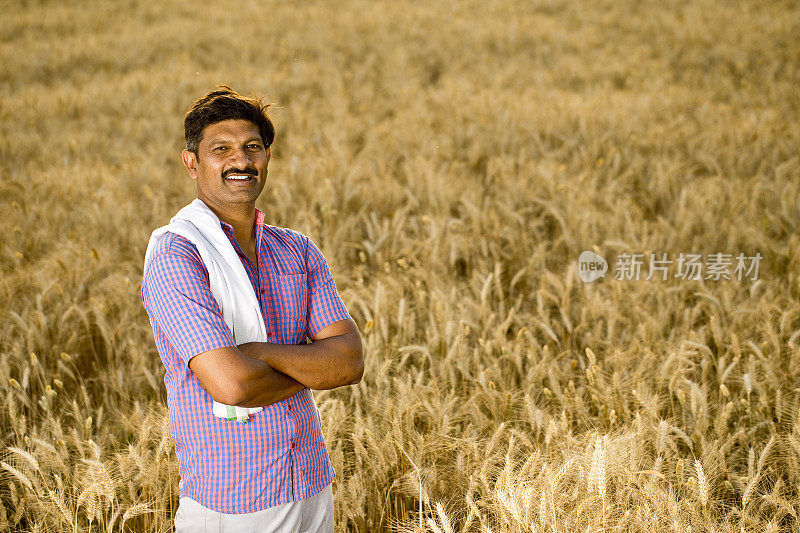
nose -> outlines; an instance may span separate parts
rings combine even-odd
[[[242,148],[240,147],[233,150],[229,158],[228,162],[230,166],[242,169],[246,166],[252,166],[253,161],[249,154]]]

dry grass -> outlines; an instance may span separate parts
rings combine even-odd
[[[800,13],[791,2],[632,1],[536,2],[291,2],[236,6],[173,2],[8,2],[0,22],[0,310],[0,440],[0,531],[169,531],[177,502],[177,465],[166,419],[163,371],[138,294],[148,233],[195,196],[178,160],[185,107],[217,82],[260,92],[276,103],[278,132],[269,184],[258,204],[271,222],[310,234],[329,260],[342,296],[363,332],[367,367],[359,386],[315,393],[337,475],[334,485],[338,531],[464,531],[497,532],[650,531],[798,531],[800,452],[797,385],[800,374],[800,115]],[[761,279],[754,281],[579,281],[574,263],[582,249],[594,249],[608,258],[624,252],[762,253]]]

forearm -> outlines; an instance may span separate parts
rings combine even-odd
[[[361,357],[360,342],[358,344],[359,349],[355,349],[354,340],[350,335],[338,335],[317,340],[309,344],[298,345],[254,342],[238,346],[244,354],[266,363],[275,370],[285,374],[312,389],[323,390],[356,383],[360,380],[363,370],[363,361]]]
[[[237,379],[239,387],[239,398],[235,405],[243,407],[251,407],[266,406],[283,400],[292,396],[304,388],[303,384],[261,360],[251,358],[248,362],[245,370]]]

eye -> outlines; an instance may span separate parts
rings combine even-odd
[[[252,143],[248,145],[248,148],[252,149],[257,150],[261,148],[261,145],[257,143]]]

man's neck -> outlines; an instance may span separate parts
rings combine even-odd
[[[235,239],[245,249],[255,242],[255,230],[254,226],[255,216],[255,204],[236,204],[232,206],[222,206],[214,205],[204,198],[200,198],[217,216],[220,220],[232,226]]]

